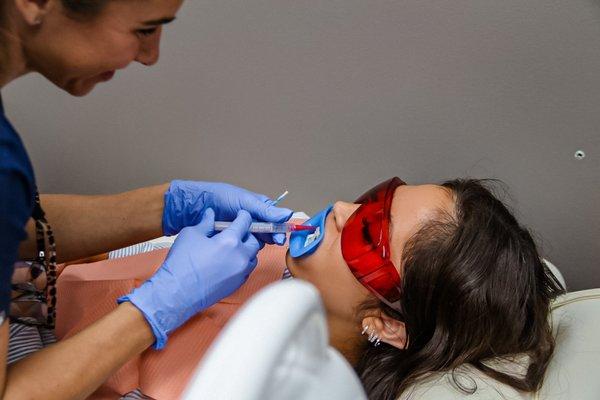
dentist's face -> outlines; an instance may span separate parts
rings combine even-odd
[[[116,71],[124,68],[134,61],[150,66],[156,63],[159,57],[159,46],[163,24],[173,19],[183,0],[109,0],[99,15],[89,17],[72,15],[62,6],[61,0],[48,0],[51,5],[39,26],[33,27],[24,39],[25,56],[30,68],[35,71],[39,72],[55,84],[73,95],[80,96],[87,94],[99,83],[110,80]]]
[[[346,319],[355,317],[356,308],[371,296],[370,292],[353,276],[343,258],[341,251],[341,234],[346,221],[360,205],[338,201],[326,219],[325,235],[321,244],[312,255],[295,259],[287,253],[286,260],[287,266],[294,277],[306,280],[316,286],[322,297],[328,315]],[[402,252],[405,244],[423,223],[431,220],[441,209],[453,214],[454,203],[450,193],[443,187],[435,185],[422,185],[416,186],[404,185],[398,187],[394,194],[391,210],[390,244],[392,261],[402,275],[401,266]]]

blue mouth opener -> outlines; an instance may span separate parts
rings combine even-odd
[[[316,226],[317,228],[315,232],[305,231],[296,231],[291,233],[290,238],[289,247],[290,255],[295,258],[312,254],[316,250],[323,240],[325,233],[325,226],[326,218],[333,208],[333,204],[329,204],[326,208],[315,215],[302,225]]]

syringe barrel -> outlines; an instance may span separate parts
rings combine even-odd
[[[283,223],[278,224],[276,223],[252,222],[249,231],[253,233],[285,233],[289,230],[287,224]],[[219,221],[215,221],[215,231],[221,231],[227,229],[231,224],[231,222]]]
[[[255,222],[250,225],[250,232],[255,233],[286,233],[288,229],[286,224],[268,223]]]
[[[215,231],[222,231],[228,228],[231,224],[231,222],[221,221],[215,221],[214,227]]]

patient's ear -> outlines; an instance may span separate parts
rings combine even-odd
[[[378,316],[371,316],[363,318],[362,323],[362,329],[368,327],[365,333],[368,336],[372,331],[378,336],[380,340],[401,350],[406,348],[407,340],[407,335],[404,323],[393,318],[381,311]]]

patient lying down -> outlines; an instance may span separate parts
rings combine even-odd
[[[287,256],[282,249],[267,247],[259,256],[259,266],[239,291],[192,319],[171,337],[168,346],[162,351],[148,350],[118,371],[92,398],[114,398],[138,388],[146,395],[158,399],[171,399],[180,396],[195,367],[220,329],[248,297],[267,284],[280,278],[285,264],[293,277],[311,282],[321,294],[327,315],[331,345],[340,351],[355,368],[370,399],[396,399],[408,394],[408,389],[436,373],[455,370],[464,365],[521,392],[535,391],[540,385],[555,345],[547,318],[551,299],[562,292],[559,285],[543,264],[531,236],[482,182],[474,180],[452,180],[439,185],[406,185],[397,178],[382,183],[360,197],[356,203],[336,202],[308,222],[321,227],[318,237],[292,235]],[[121,259],[67,267],[59,280],[57,334],[62,338],[72,335],[110,311],[115,299],[146,279],[159,267],[166,254],[166,249]],[[477,388],[454,381],[458,389],[469,393]],[[497,360],[518,363],[513,367],[498,367]]]

